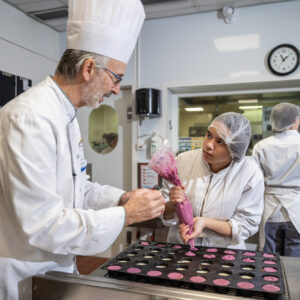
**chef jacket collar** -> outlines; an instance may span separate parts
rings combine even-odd
[[[67,96],[56,82],[52,76],[51,75],[47,77],[48,84],[54,88],[57,94],[59,100],[69,119],[69,121],[73,121],[73,120],[76,116],[77,109],[76,108],[71,101]]]
[[[299,136],[299,132],[296,130],[285,130],[285,131],[280,133],[276,133],[275,136],[281,137],[282,136]]]

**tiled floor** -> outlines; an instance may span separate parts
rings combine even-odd
[[[84,256],[77,256],[77,267],[80,274],[88,275],[89,274],[95,270],[107,261],[110,259],[102,257]]]

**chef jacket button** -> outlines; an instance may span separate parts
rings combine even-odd
[[[76,157],[78,160],[80,157],[78,153]]]

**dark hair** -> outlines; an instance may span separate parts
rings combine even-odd
[[[118,140],[118,134],[116,133],[109,133],[107,134],[103,134],[103,138],[105,139],[107,144],[110,146],[112,146],[113,142],[117,142]]]

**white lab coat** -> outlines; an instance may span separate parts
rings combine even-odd
[[[267,138],[257,143],[253,150],[253,156],[263,171],[265,179],[265,196],[264,194],[265,206],[263,216],[260,228],[260,249],[263,249],[265,241],[265,234],[264,230],[265,224],[270,217],[282,207],[286,210],[291,221],[300,234],[300,219],[298,215],[300,211],[300,134],[295,130],[286,130],[286,131]]]
[[[75,117],[76,112],[75,108],[56,84],[51,77],[47,77],[44,81],[19,96],[0,110],[0,251],[0,299],[30,299],[30,276],[50,270],[56,270],[72,272],[74,268],[73,259],[75,255],[93,255],[101,252],[108,248],[115,240],[123,228],[125,220],[125,211],[123,207],[117,207],[119,198],[124,191],[112,187],[89,182],[81,168],[84,161],[80,133],[78,123]]]
[[[244,158],[238,163],[233,162],[226,168],[216,173],[211,172],[209,166],[203,159],[202,150],[195,150],[182,153],[176,159],[179,176],[183,185],[186,187],[186,193],[188,198],[192,203],[194,217],[200,215],[201,208],[203,203],[203,211],[201,216],[223,220],[228,220],[232,228],[232,237],[227,237],[205,229],[201,237],[196,239],[195,244],[205,246],[212,246],[234,248],[245,248],[245,244],[244,240],[257,232],[263,210],[263,194],[264,190],[263,175],[256,163],[250,158]],[[168,237],[168,242],[182,242],[178,230],[179,223],[178,218],[171,220],[164,220],[165,225],[171,225]],[[164,195],[168,199],[168,193],[171,185],[164,182],[165,187],[163,190]]]

